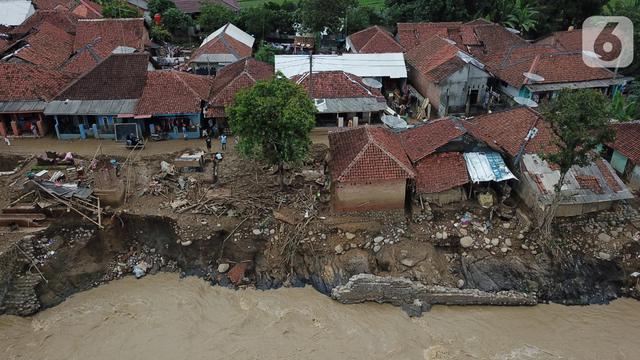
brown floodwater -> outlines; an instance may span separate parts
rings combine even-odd
[[[376,304],[341,305],[311,289],[284,289],[266,292],[250,290],[234,291],[211,286],[197,278],[178,279],[176,275],[162,274],[138,280],[127,278],[73,296],[60,305],[29,318],[0,315],[0,359],[80,359],[84,360],[117,359],[190,359],[527,359],[640,359],[640,302],[624,299],[605,306],[567,307],[559,305],[541,305],[529,308],[471,307],[435,307],[421,318],[409,319],[399,308]]]

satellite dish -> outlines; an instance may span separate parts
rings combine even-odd
[[[363,78],[363,83],[368,86],[375,89],[380,89],[382,88],[382,84],[380,82],[373,78]]]
[[[541,76],[537,74],[529,72],[526,72],[522,74],[524,77],[533,82],[541,82],[545,80],[544,77]]]
[[[518,30],[513,28],[507,27],[506,26],[506,30],[514,34],[519,34],[522,33]]]
[[[522,105],[532,108],[538,107],[538,103],[528,98],[522,97],[513,97],[514,101],[519,104]]]

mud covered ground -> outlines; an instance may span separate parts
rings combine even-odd
[[[326,146],[316,145],[307,163],[287,170],[285,190],[280,190],[275,172],[271,168],[239,158],[231,149],[219,166],[218,181],[212,184],[211,163],[200,173],[162,172],[161,161],[171,163],[177,154],[134,155],[120,174],[118,183],[125,187],[125,202],[106,208],[104,230],[70,215],[49,219],[45,230],[0,228],[0,258],[5,264],[0,270],[0,311],[27,315],[62,301],[69,295],[130,274],[137,268],[145,273],[164,271],[199,276],[213,284],[232,287],[255,287],[263,289],[310,284],[325,294],[360,273],[407,278],[423,284],[497,292],[510,290],[537,294],[539,300],[573,304],[603,303],[620,296],[637,296],[636,280],[631,274],[640,270],[639,216],[632,204],[622,204],[599,214],[559,221],[553,251],[534,237],[533,226],[527,210],[520,205],[516,216],[507,218],[495,217],[472,201],[442,208],[415,204],[412,213],[399,212],[338,214],[331,211],[323,170]],[[0,177],[0,185],[10,190],[0,194],[0,204],[4,207],[22,194],[21,181],[34,160],[13,158],[3,161],[3,168],[24,162],[15,174]],[[82,157],[85,167],[91,157]]]

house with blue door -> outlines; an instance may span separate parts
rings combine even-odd
[[[605,145],[604,148],[605,157],[610,163],[617,173],[621,175],[627,182],[630,188],[636,191],[640,189],[640,121],[634,121],[632,122],[620,123],[612,125],[615,132],[615,140],[611,143]]]
[[[134,121],[142,121],[144,134],[156,139],[166,139],[199,138],[201,134],[201,124],[203,117],[203,110],[213,82],[213,77],[196,75],[184,72],[169,70],[159,70],[147,72],[147,80],[141,97],[134,111]]]
[[[112,54],[97,65],[91,70],[78,78],[61,91],[53,100],[49,102],[44,110],[46,120],[55,131],[58,139],[84,139],[88,138],[115,139],[115,128],[117,124],[128,123],[136,123],[141,132],[144,125],[144,120],[135,118],[135,111],[146,84],[149,60],[149,55],[142,53]]]

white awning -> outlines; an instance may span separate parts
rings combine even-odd
[[[381,78],[407,78],[407,71],[403,53],[384,53],[382,54],[354,54],[332,55],[313,55],[313,72],[342,71],[362,77]],[[275,55],[275,71],[281,71],[287,78],[291,78],[309,71],[309,55]]]
[[[496,152],[474,152],[470,153],[464,153],[463,155],[467,165],[468,172],[473,183],[492,181],[500,182],[512,179],[517,179],[508,168],[505,163],[500,154]]]

